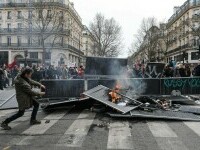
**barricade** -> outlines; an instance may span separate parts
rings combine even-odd
[[[46,86],[46,91],[45,89],[46,95],[42,98],[68,98],[66,97],[73,98],[77,98],[81,97],[81,93],[85,92],[84,91],[84,80],[42,80],[41,83]]]
[[[181,91],[181,92],[183,95],[192,94],[190,95],[195,94],[200,94],[200,78],[196,78],[196,77],[194,78],[166,78],[160,79],[161,85],[161,94],[164,95],[168,95],[170,94],[172,90],[177,90]]]
[[[180,90],[183,95],[185,95],[200,94],[200,78],[167,78],[155,79],[151,78],[149,79],[142,79],[132,78],[130,79],[98,79],[76,80],[42,80],[41,83],[45,85],[47,87],[46,92],[46,96],[45,94],[44,98],[56,98],[69,97],[76,98],[80,97],[83,92],[91,89],[99,85],[102,85],[112,89],[113,88],[118,84],[122,87],[123,90],[126,90],[135,91],[136,94],[147,95],[170,95],[173,89],[174,90]]]

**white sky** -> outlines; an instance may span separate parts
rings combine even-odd
[[[101,13],[107,18],[109,18],[113,17],[120,24],[122,28],[122,32],[124,47],[123,51],[120,57],[127,57],[127,52],[134,38],[133,39],[134,34],[136,34],[138,29],[139,29],[141,22],[143,18],[153,17],[153,16],[158,19],[158,21],[166,22],[170,17],[173,13],[173,7],[182,5],[186,0],[121,0],[71,0],[69,1],[74,2],[75,9],[76,9],[82,19],[83,23],[84,24],[88,26],[89,26],[89,24],[93,19],[96,13],[100,12]]]

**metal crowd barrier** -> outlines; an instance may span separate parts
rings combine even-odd
[[[190,94],[191,95],[196,94],[200,94],[200,78],[167,78],[155,79],[151,78],[145,79],[139,79],[135,78],[127,79],[96,79],[74,80],[43,80],[40,82],[46,86],[46,95],[42,98],[47,98],[51,101],[55,101],[59,99],[63,100],[72,100],[81,98],[81,95],[83,92],[93,88],[99,85],[101,85],[105,86],[109,88],[113,88],[116,84],[119,84],[124,90],[135,91],[136,94],[149,95],[170,95],[173,90],[179,90],[184,95]]]

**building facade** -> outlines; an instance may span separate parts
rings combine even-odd
[[[44,4],[44,1],[36,0],[0,0],[0,64],[9,64],[16,60],[28,60],[32,63],[51,65],[57,66],[63,64],[67,65],[73,63],[79,65],[82,61],[83,56],[82,47],[82,34],[83,28],[82,21],[80,17],[74,8],[74,4],[67,0],[53,0],[45,1],[45,5],[46,6],[42,7],[36,4]],[[53,14],[56,14],[57,19],[52,19]],[[55,13],[60,13],[58,15]],[[54,20],[58,20],[57,22]],[[44,23],[45,25],[41,24]]]
[[[82,40],[83,44],[83,51],[85,56],[95,56],[96,48],[96,44],[95,39],[90,31],[87,27],[88,26],[84,26],[83,35],[83,42]]]
[[[200,55],[200,51],[197,49],[200,49],[200,0],[187,0],[182,6],[178,7],[174,7],[174,13],[170,18],[166,24],[160,24],[159,30],[157,30],[158,32],[159,37],[157,40],[158,45],[155,48],[155,52],[154,57],[159,59],[155,59],[152,61],[161,61],[167,63],[171,60],[175,60],[177,62],[182,63],[186,63],[195,64],[199,63]],[[133,56],[134,62],[140,63],[142,62],[146,62],[143,60],[147,59],[146,63],[147,62],[151,61],[150,58],[146,57],[145,52],[148,56],[147,49],[144,45],[145,45],[145,40],[144,38],[144,42],[138,50]]]
[[[181,63],[185,62],[192,63],[199,63],[199,58],[200,58],[198,50],[199,46],[199,40],[200,34],[199,30],[200,24],[200,0],[187,0],[182,6],[178,7],[174,7],[174,13],[168,21],[167,26],[166,25],[169,38],[169,42],[167,54],[167,63],[171,60],[175,60],[177,62],[181,62]]]

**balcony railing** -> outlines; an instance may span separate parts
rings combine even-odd
[[[43,31],[42,30],[30,28],[31,29],[27,28],[1,28],[0,30],[0,34],[10,34],[19,33],[23,34],[27,33],[31,34],[29,33],[35,33],[35,34],[43,32],[44,34],[47,33],[49,34],[50,32],[50,34],[57,33],[61,34],[70,35],[70,30],[68,29],[59,29],[55,30],[47,29]]]
[[[6,2],[2,3],[1,2],[0,7],[25,7],[30,6],[34,4],[39,3],[38,1],[34,0],[32,0],[29,4],[29,2],[22,0],[24,1],[18,2],[8,2],[10,3]],[[49,4],[53,5],[57,4],[55,5],[59,5],[61,6],[65,3],[64,2],[63,0],[56,0],[52,1],[50,0],[49,3]],[[47,0],[45,3],[48,2]]]
[[[190,44],[186,44],[182,46],[180,46],[174,49],[167,52],[167,54],[168,54],[174,53],[188,48],[190,48],[194,46]]]
[[[176,13],[174,13],[168,21],[167,27],[168,26],[169,26],[180,17],[180,16],[191,8],[195,7],[200,6],[200,3],[196,2],[197,3],[193,3],[192,0],[189,0],[185,2],[179,9]]]
[[[35,48],[39,48],[41,49],[42,47],[43,46],[37,43],[31,43],[33,44],[25,43],[12,43],[8,45],[8,43],[0,43],[0,48],[4,48],[15,49],[20,49]],[[68,44],[56,43],[55,44],[49,43],[45,43],[45,49],[55,48],[62,49],[60,48],[64,49],[68,49],[78,52],[80,52],[80,50]]]

